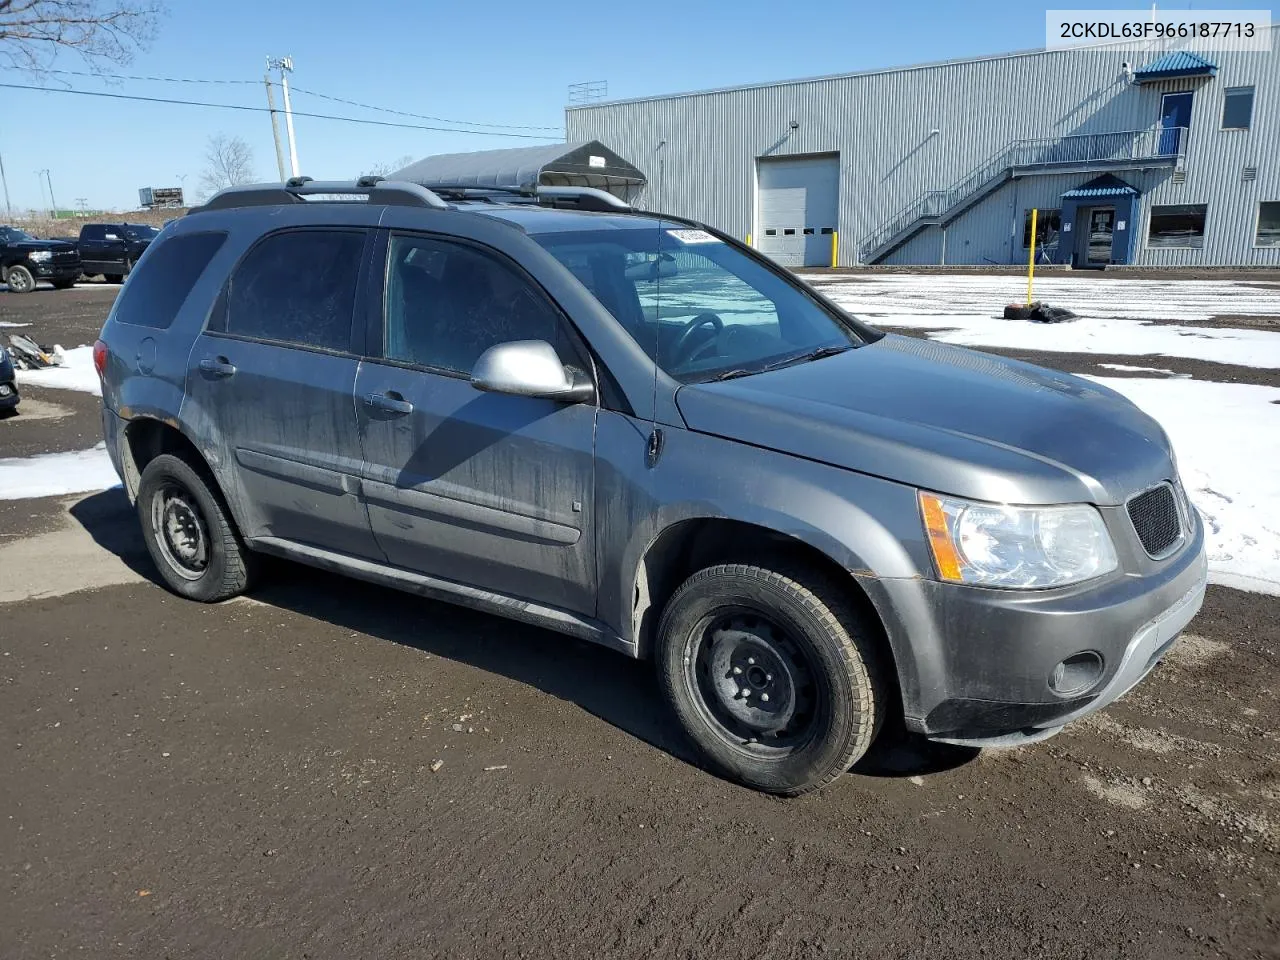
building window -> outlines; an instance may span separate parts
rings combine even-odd
[[[1061,227],[1061,211],[1057,209],[1040,209],[1037,215],[1036,236],[1036,244],[1038,248],[1056,243]],[[1029,249],[1031,233],[1031,209],[1024,210],[1024,220],[1022,240],[1023,249]]]
[[[1260,202],[1255,241],[1255,245],[1259,247],[1280,247],[1280,201]]]
[[[1149,248],[1189,248],[1198,249],[1203,247],[1207,210],[1207,205],[1169,205],[1152,207],[1147,242]]]
[[[1224,101],[1222,121],[1222,129],[1229,129],[1246,130],[1250,128],[1255,88],[1251,86],[1243,87],[1226,88],[1224,92]]]

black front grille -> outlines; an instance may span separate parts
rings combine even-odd
[[[1175,495],[1170,484],[1165,483],[1139,494],[1128,501],[1127,508],[1132,523],[1140,541],[1148,554],[1157,557],[1165,553],[1180,540],[1181,532],[1180,518]]]

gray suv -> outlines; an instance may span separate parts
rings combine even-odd
[[[932,739],[975,746],[1027,744],[1116,699],[1151,671],[1201,605],[1207,577],[1202,524],[1183,492],[1168,438],[1154,421],[1106,387],[1023,363],[874,330],[756,252],[703,224],[632,209],[604,192],[567,187],[478,189],[369,180],[350,184],[305,181],[230,189],[165,229],[136,266],[96,344],[107,448],[131,498],[160,576],[179,595],[211,603],[249,589],[266,553],[546,627],[655,662],[663,694],[708,766],[764,791],[796,795],[832,780],[864,754],[888,718]]]

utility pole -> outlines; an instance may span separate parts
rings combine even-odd
[[[35,170],[40,188],[42,205],[44,204],[46,195],[44,175],[46,171],[42,169]],[[51,207],[47,208],[50,218],[53,219],[53,212]]]
[[[13,216],[7,183],[7,178],[4,171],[3,160],[0,155],[0,183],[3,183],[3,189],[5,200],[6,213],[7,219],[12,220]]]
[[[51,202],[51,219],[57,219],[57,207],[52,186],[51,178],[49,169],[47,167],[44,171],[45,177],[48,182],[50,200]]]
[[[299,173],[293,118],[287,76],[293,69],[293,63],[291,57],[286,57],[280,58],[268,58],[268,68],[278,69],[280,76],[280,83],[282,88],[284,109],[288,140],[291,175],[297,177]],[[270,99],[270,88],[268,84],[268,93]]]
[[[264,76],[264,84],[266,88],[267,99],[272,127],[275,150],[279,175],[282,182],[288,178],[286,171],[284,153],[281,138],[278,114],[275,104],[272,84],[269,72],[272,67],[272,59],[267,57],[267,72]]]

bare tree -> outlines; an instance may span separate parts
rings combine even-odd
[[[205,196],[210,195],[226,187],[250,182],[254,180],[252,149],[244,139],[220,133],[209,138],[205,155],[205,167],[200,176],[200,189]]]
[[[415,159],[412,155],[404,155],[393,161],[376,163],[360,174],[360,176],[365,176],[369,175],[385,177],[413,163]]]
[[[0,0],[0,65],[37,74],[50,67],[61,50],[76,52],[87,64],[96,69],[106,66],[128,64],[138,50],[146,48],[154,37],[158,20],[164,9],[163,0]]]

